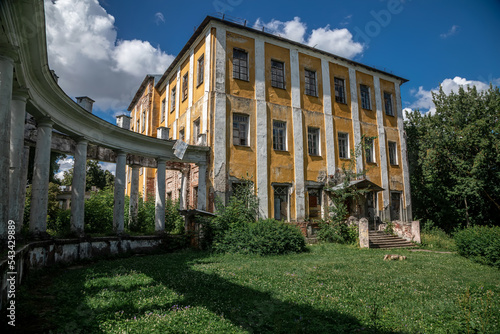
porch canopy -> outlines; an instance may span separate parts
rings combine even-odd
[[[356,180],[350,181],[348,186],[347,187],[347,188],[354,187],[357,189],[365,189],[377,192],[385,190],[383,188],[374,183],[369,180],[365,179],[361,179],[363,180]],[[344,188],[344,183],[341,183],[331,188],[331,191],[335,191]]]

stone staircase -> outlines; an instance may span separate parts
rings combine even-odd
[[[369,248],[406,248],[415,247],[414,244],[404,239],[397,236],[387,234],[381,231],[369,231]]]

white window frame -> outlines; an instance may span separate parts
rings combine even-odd
[[[193,122],[193,134],[194,144],[197,145],[198,143],[200,132],[200,118],[198,118],[194,121]]]
[[[350,152],[349,147],[350,144],[349,133],[343,132],[338,132],[337,135],[337,139],[339,151],[339,158],[342,159],[349,159],[350,157]],[[341,138],[341,134],[343,137],[345,134],[345,156],[341,156],[341,151],[342,153],[340,142]]]
[[[395,166],[399,165],[398,162],[398,155],[397,142],[389,141],[388,142],[389,160],[390,165],[395,165]],[[391,155],[394,158],[392,159],[391,160]],[[392,151],[392,155],[391,153]]]
[[[273,149],[277,151],[286,151],[288,150],[287,143],[287,126],[286,121],[277,120],[273,120]],[[279,137],[279,132],[283,131],[283,147],[281,148],[278,147],[280,143],[276,142],[278,138],[275,136],[278,135]],[[276,128],[275,125],[283,125],[283,127],[276,126]]]
[[[366,110],[372,110],[371,103],[371,90],[370,86],[362,84],[360,84],[360,93],[361,103],[361,107]],[[366,93],[368,95],[364,96],[365,91],[361,88],[364,87],[366,87],[367,88]]]
[[[308,154],[312,156],[321,156],[321,142],[320,129],[315,127],[308,127]],[[314,147],[310,147],[312,146],[310,144],[312,139]],[[316,152],[317,153],[312,152],[311,148],[313,148]],[[315,144],[314,142],[314,136],[316,140]]]
[[[250,124],[250,119],[249,115],[245,114],[234,113],[233,116],[233,127],[232,131],[233,145],[238,146],[250,146],[249,134]],[[239,124],[238,125],[238,137],[240,141],[237,144],[234,139],[235,138],[234,133],[236,129],[235,128],[235,123]],[[245,133],[242,137],[240,133],[241,129],[240,124],[245,124]],[[244,122],[241,118],[240,120],[236,120],[237,117],[241,117],[246,118]],[[242,138],[243,139],[247,142],[243,144],[241,144],[241,142]]]

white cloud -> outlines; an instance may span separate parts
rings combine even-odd
[[[439,86],[430,90],[425,90],[421,85],[417,91],[411,90],[410,92],[417,100],[411,104],[409,108],[415,109],[419,109],[424,112],[429,112],[432,114],[437,110],[432,100],[432,92],[439,93]],[[440,85],[442,88],[444,93],[448,95],[452,92],[457,93],[459,89],[459,87],[476,86],[478,91],[483,91],[489,89],[489,83],[485,83],[481,81],[473,80],[469,80],[457,76],[452,79],[446,78]],[[491,81],[495,84],[500,83],[500,78],[494,79]]]
[[[162,74],[175,57],[167,54],[158,47],[153,47],[148,41],[130,40],[123,40],[117,41],[117,35],[114,17],[106,12],[97,0],[59,0],[54,2],[50,0],[45,0],[48,52],[50,66],[59,77],[59,84],[69,96],[88,96],[97,101],[94,105],[96,109],[105,110],[125,110],[146,74]]]
[[[155,14],[155,21],[157,25],[160,25],[160,23],[165,23],[165,18],[163,14],[164,13],[158,12],[156,13]]]
[[[74,161],[73,157],[69,156],[67,156],[67,157],[63,159],[59,159],[57,162],[59,166],[59,170],[58,171],[55,175],[55,178],[62,180],[64,176],[64,172],[70,170],[72,167],[73,169]]]
[[[114,175],[115,175],[116,167],[116,163],[106,162],[99,162],[99,164],[103,170],[107,170],[109,171]]]
[[[260,30],[263,26],[267,32],[301,43],[347,58],[351,58],[363,52],[364,48],[362,44],[353,41],[353,37],[349,30],[345,28],[341,29],[331,29],[329,25],[317,29],[313,29],[311,33],[307,35],[307,25],[301,21],[300,17],[294,17],[293,20],[284,22],[274,19],[266,23],[258,18],[253,27]]]
[[[440,34],[440,37],[443,39],[445,39],[456,34],[458,32],[459,26],[457,25],[453,25],[449,30],[448,32]]]

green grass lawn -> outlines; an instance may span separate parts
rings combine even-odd
[[[302,254],[266,257],[210,254],[205,252],[185,251],[169,254],[102,261],[91,265],[46,271],[31,275],[22,287],[18,296],[17,326],[20,332],[97,333],[336,333],[357,332],[398,333],[447,333],[500,332],[500,272],[496,269],[474,263],[455,254],[358,249],[353,247],[330,244],[310,246],[310,251]],[[396,253],[408,256],[406,261],[382,261],[386,253]]]

